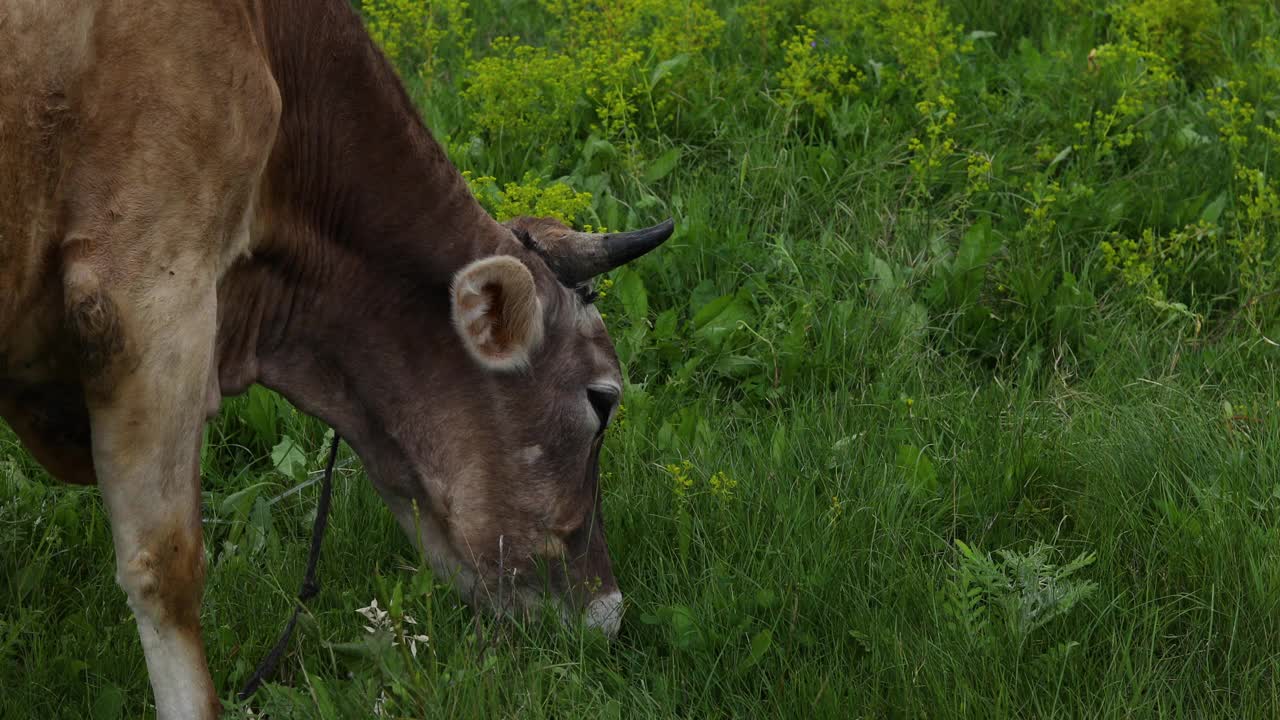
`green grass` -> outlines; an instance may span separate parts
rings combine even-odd
[[[1203,20],[1172,0],[1115,3],[937,3],[853,2],[874,12],[811,13],[844,4],[780,0],[759,4],[779,11],[762,35],[733,2],[711,3],[725,22],[714,47],[685,59],[655,49],[640,60],[629,96],[638,108],[620,128],[603,128],[591,95],[559,112],[556,139],[478,131],[483,105],[461,92],[494,36],[515,32],[552,53],[575,53],[568,17],[531,2],[474,1],[472,59],[446,44],[429,85],[415,72],[423,51],[409,43],[399,66],[430,124],[462,168],[508,183],[532,175],[593,193],[580,222],[621,228],[673,214],[680,229],[664,249],[617,273],[601,303],[629,377],[624,411],[602,458],[610,548],[629,609],[616,643],[547,623],[523,625],[476,616],[420,563],[345,448],[320,573],[325,588],[309,605],[278,679],[254,700],[273,717],[369,717],[381,692],[393,717],[1273,717],[1280,712],[1280,370],[1276,259],[1280,213],[1237,172],[1269,169],[1280,146],[1253,126],[1276,127],[1280,53],[1256,42],[1280,34],[1280,14],[1272,3],[1227,2]],[[115,581],[109,530],[97,491],[55,486],[0,426],[0,718],[135,717],[153,713],[137,632]],[[282,629],[303,573],[316,487],[267,504],[323,463],[325,428],[261,389],[228,403],[209,431],[204,459],[209,577],[202,619],[216,683],[228,701]],[[811,94],[783,92],[784,45],[801,21],[818,29],[819,47],[862,71],[861,90],[834,95],[821,115]],[[1090,72],[1089,50],[1129,39],[1170,67],[1170,83],[1157,93],[1106,63]],[[895,26],[938,17],[956,47],[937,68],[895,50]],[[415,659],[355,613],[373,600],[414,617],[430,641]],[[1170,234],[1201,219],[1213,230],[1187,252],[1162,244],[1111,270],[1102,243]],[[1227,80],[1257,110],[1234,151],[1209,91]],[[1123,146],[1077,128],[1126,97],[1139,105],[1115,121],[1136,136]],[[953,103],[954,123],[915,107],[942,94]],[[967,173],[974,157],[991,160],[984,189]],[[1141,34],[1124,13],[1141,11],[1163,19]],[[1179,22],[1194,23],[1195,44],[1170,46]],[[738,483],[727,498],[709,482],[720,471]],[[930,168],[910,140],[942,148]],[[686,462],[689,489],[665,467]]]

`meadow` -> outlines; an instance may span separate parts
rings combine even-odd
[[[436,135],[495,216],[554,215],[581,227],[632,228],[673,215],[677,234],[663,249],[611,274],[599,300],[628,378],[622,412],[601,456],[610,549],[629,607],[617,642],[548,621],[510,622],[476,615],[421,563],[344,447],[320,575],[325,589],[308,605],[277,679],[253,700],[257,718],[1277,717],[1280,702],[1280,171],[1280,7],[1266,0],[742,0],[361,0],[359,8]],[[110,533],[97,491],[54,485],[0,424],[0,718],[144,718],[154,713],[136,629],[114,577]],[[283,628],[302,577],[328,430],[261,387],[226,403],[202,454],[209,581],[202,614],[211,667],[232,718],[249,715],[232,697]]]

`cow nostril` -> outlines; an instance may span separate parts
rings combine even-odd
[[[616,636],[620,628],[624,607],[623,599],[620,591],[614,590],[604,595],[596,597],[589,602],[584,613],[584,620],[587,626],[601,631],[607,638],[612,639]]]

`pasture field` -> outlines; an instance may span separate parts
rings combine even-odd
[[[260,715],[274,718],[971,717],[1276,717],[1280,712],[1280,8],[1269,0],[948,0],[439,0],[363,0],[360,9],[437,136],[495,215],[554,214],[580,225],[624,229],[675,216],[678,233],[664,248],[611,275],[600,300],[629,382],[602,459],[609,543],[628,608],[619,640],[610,645],[591,633],[475,616],[417,557],[345,448],[315,597],[276,679],[254,699]],[[153,715],[143,658],[123,593],[115,586],[109,529],[97,491],[52,485],[4,427],[0,440],[0,718],[117,718]],[[247,715],[232,696],[281,631],[302,576],[318,486],[287,494],[322,466],[326,428],[261,388],[229,402],[208,430],[203,458],[208,586],[202,615],[212,671],[232,717]],[[390,614],[376,623],[356,611],[375,601]]]

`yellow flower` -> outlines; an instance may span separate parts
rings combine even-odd
[[[733,496],[733,491],[737,486],[737,481],[721,471],[712,475],[709,481],[712,494],[722,501],[729,501]]]
[[[800,25],[796,34],[784,45],[786,65],[778,74],[783,104],[790,110],[807,104],[818,117],[825,117],[841,97],[850,96],[858,92],[865,78],[861,72],[849,63],[848,59],[818,44],[816,30]]]
[[[692,469],[692,463],[688,461],[684,461],[679,464],[669,464],[665,466],[666,471],[671,475],[673,491],[677,498],[683,499],[687,494],[693,485],[693,481],[689,474]]]

